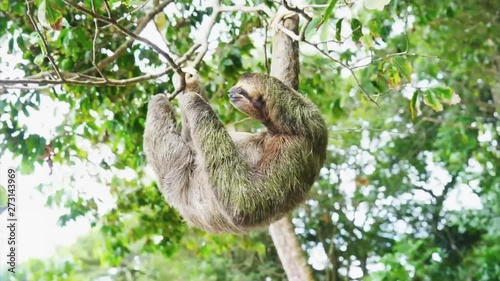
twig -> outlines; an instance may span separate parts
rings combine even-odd
[[[256,6],[252,7],[253,6],[245,6],[241,5],[231,6],[220,5],[220,2],[217,6],[217,3],[215,8],[214,6],[214,12],[216,7],[218,13],[223,12],[262,12],[269,16],[271,15],[271,12],[269,8],[264,4],[260,4]]]
[[[362,86],[353,69],[352,69],[346,64],[334,58],[329,54],[320,48],[319,49],[318,44],[312,43],[306,40],[301,40],[301,38],[290,30],[285,27],[281,24],[278,24],[278,29],[287,35],[294,40],[305,43],[312,46],[325,56],[334,62],[340,65],[344,68],[350,71],[351,74],[354,78],[358,86],[367,98],[369,100],[375,104],[379,107],[380,107],[377,101],[373,99],[363,86]]]
[[[428,189],[425,188],[420,186],[415,186],[414,184],[413,189],[414,189],[423,191],[427,193],[433,197],[435,199],[439,196],[436,196],[434,192],[432,190]]]
[[[283,0],[282,3],[285,8],[290,11],[292,11],[299,14],[303,16],[306,20],[310,21],[313,19],[302,9],[298,9],[300,8],[290,6],[287,1],[288,0]]]
[[[268,63],[267,48],[268,30],[269,24],[265,18],[264,19],[263,19],[265,23],[264,38],[263,46],[264,58],[264,65],[266,69],[266,73],[269,75],[270,74],[269,61]]]
[[[411,53],[404,51],[406,52],[400,52],[391,54],[387,54],[383,59],[382,57],[375,59],[371,59],[370,62],[366,64],[355,66],[356,65],[355,64],[368,58],[369,57],[365,57],[360,59],[353,63],[354,65],[350,68],[353,69],[353,70],[366,67],[372,64],[373,63],[381,61],[385,58],[396,57],[400,56],[417,57],[427,58],[432,59],[436,59],[445,61],[449,61],[446,59],[444,59],[437,56],[420,54],[415,53]],[[373,58],[373,56],[370,56],[370,58]]]
[[[96,63],[96,43],[98,38],[99,32],[99,28],[97,19],[94,18],[95,31],[92,43],[92,63],[97,71],[104,80],[108,81],[108,80]],[[95,12],[95,5],[94,0],[92,0],[91,3],[92,7],[92,11]],[[108,7],[108,5],[105,6],[108,11],[108,16],[110,13]],[[107,4],[107,1],[103,1],[106,3]]]
[[[195,68],[203,59],[208,50],[208,39],[220,13],[225,12],[234,12],[238,11],[247,12],[262,12],[269,16],[271,13],[268,7],[262,4],[254,7],[244,6],[222,6],[219,0],[215,2],[213,12],[205,26],[205,34],[201,41],[192,46],[189,51],[176,61],[166,52],[149,40],[138,35],[154,17],[164,9],[168,4],[173,2],[173,0],[166,0],[160,3],[145,17],[140,22],[133,33],[118,22],[122,19],[116,20],[112,18],[109,3],[105,1],[107,16],[103,16],[96,11],[95,3],[92,1],[92,11],[78,4],[70,2],[69,0],[63,0],[63,2],[81,12],[93,17],[95,22],[98,21],[108,24],[100,27],[95,23],[96,29],[93,40],[93,67],[86,70],[81,73],[61,73],[56,67],[54,70],[58,75],[58,79],[53,79],[50,72],[42,72],[32,76],[19,79],[0,79],[0,85],[5,85],[4,88],[24,88],[28,85],[38,85],[40,86],[65,84],[74,85],[115,86],[125,86],[157,78],[173,70],[181,76],[181,86],[173,93],[173,97],[183,91],[185,85],[184,74],[180,66],[183,63],[197,50],[202,47],[193,62]],[[102,69],[118,58],[135,40],[143,43],[157,52],[167,60],[169,67],[159,73],[145,75],[133,78],[120,80],[108,78],[103,75]],[[98,34],[104,28],[113,26],[130,38],[116,49],[112,55],[98,62],[96,61],[97,43]],[[92,76],[87,74],[95,70],[98,72],[101,77]],[[48,52],[49,59],[55,66],[54,61]],[[48,46],[45,40],[43,40],[44,44]]]
[[[147,5],[150,0],[147,0],[142,3],[142,4],[138,6],[133,10],[127,13],[124,13],[121,18],[116,19],[117,22],[120,22],[128,18],[136,12],[140,10],[145,6]],[[106,29],[113,26],[112,24],[109,24],[102,26],[101,29]],[[107,16],[111,18],[111,14],[109,12]],[[161,6],[162,4],[163,3],[159,3],[158,6]],[[168,1],[169,3],[174,1],[172,0],[173,1]],[[137,33],[139,33],[138,31]],[[155,9],[156,11],[156,8]]]
[[[450,127],[457,128],[465,128],[475,130],[479,130],[479,129],[476,125],[476,127],[459,123],[453,123],[448,121],[448,120],[432,118],[433,117],[423,117],[422,120],[436,124],[447,124],[445,125]]]
[[[111,10],[110,6],[108,2],[108,0],[103,0],[107,14],[108,17],[111,18]]]
[[[299,34],[299,39],[300,39],[299,43],[300,41],[304,41],[306,40],[305,37],[305,32],[311,22],[311,20],[309,19],[307,19],[302,28]]]
[[[38,27],[31,14],[31,5],[29,1],[30,0],[26,0],[27,12],[27,16],[28,16],[36,31],[39,35],[42,41],[42,43],[45,49],[45,52],[46,56],[50,62],[52,67],[56,73],[59,79],[64,80],[63,76],[61,75],[60,71],[55,62],[51,54],[49,46],[44,36]]]
[[[196,67],[202,60],[204,56],[208,50],[208,40],[212,30],[217,20],[217,18],[221,11],[220,8],[220,1],[215,1],[214,8],[213,6],[213,11],[209,19],[205,28],[205,35],[201,43],[201,49],[197,56],[194,60],[192,64],[193,67]]]
[[[173,2],[173,0],[168,0],[161,2],[147,15],[142,19],[135,30],[135,34],[140,34],[151,20],[159,13],[169,4]],[[135,40],[134,38],[130,38],[121,45],[114,51],[112,55],[104,59],[97,64],[98,68],[102,69],[114,61],[120,56],[132,45]],[[82,72],[85,73],[89,73],[91,72],[96,68],[92,67]],[[102,30],[106,27],[101,27]]]
[[[161,32],[160,27],[156,19],[153,18],[153,22],[156,30],[158,33],[158,34],[162,35],[162,30]],[[166,40],[165,36],[161,36],[160,35],[161,39],[167,48],[169,48],[169,42]]]
[[[0,85],[13,86],[9,88],[18,88],[16,85],[23,85],[19,87],[22,88],[29,84],[42,85],[57,85],[64,84],[75,85],[98,86],[126,86],[158,78],[168,73],[172,68],[168,67],[161,72],[154,74],[150,74],[127,79],[120,80],[110,79],[109,78],[107,82],[104,78],[90,76],[79,73],[61,73],[65,79],[55,79],[39,78],[33,79],[33,78],[9,79],[0,79]]]
[[[116,27],[119,31],[135,40],[143,43],[150,47],[157,52],[167,60],[167,62],[180,76],[183,72],[179,65],[176,64],[169,54],[148,39],[140,36],[128,30],[114,19],[103,16],[92,11],[82,6],[73,3],[67,0],[62,0],[62,1],[81,12],[89,15],[100,21],[102,21],[111,24]]]
[[[95,19],[111,24],[117,28],[121,32],[137,41],[141,42],[145,44],[153,49],[166,59],[169,65],[180,77],[181,82],[180,87],[173,93],[176,95],[184,90],[186,85],[185,80],[185,74],[179,65],[175,63],[175,62],[171,56],[157,45],[152,42],[148,39],[140,36],[128,30],[115,20],[101,15],[87,9],[82,6],[73,3],[66,0],[62,0],[67,4],[76,9],[86,14],[91,15]]]
[[[27,84],[36,85],[58,85],[62,84],[75,85],[98,86],[119,86],[117,87],[127,86],[158,78],[168,73],[172,69],[169,67],[158,73],[145,75],[132,78],[119,80],[115,79],[108,79],[107,81],[100,77],[96,77],[84,74],[85,73],[61,73],[65,80],[59,79],[50,79],[50,73],[44,72],[39,73],[32,76],[18,79],[0,79],[0,85],[6,88],[25,89]],[[177,60],[177,64],[181,64],[187,61],[200,46],[200,44],[194,44],[183,56]],[[0,94],[2,94],[1,90]]]

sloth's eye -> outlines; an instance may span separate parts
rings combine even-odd
[[[244,88],[239,87],[236,89],[236,93],[248,99],[249,97],[248,93],[243,89]]]

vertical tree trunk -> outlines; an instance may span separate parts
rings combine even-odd
[[[288,216],[270,225],[269,231],[286,274],[289,281],[304,281],[313,280],[310,268],[308,265],[294,230],[294,226]],[[282,32],[276,31],[273,41],[272,50],[271,75],[279,79],[289,86],[297,90],[298,86],[299,65],[298,42],[294,41]],[[298,32],[299,17],[296,15],[283,21],[283,25],[290,30],[296,33]]]

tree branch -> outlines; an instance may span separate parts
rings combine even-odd
[[[25,89],[28,84],[35,85],[58,85],[63,84],[74,85],[97,86],[116,86],[121,87],[143,82],[158,78],[166,74],[173,69],[168,67],[159,73],[145,75],[132,78],[119,80],[115,79],[109,79],[105,80],[105,78],[86,75],[82,73],[61,73],[65,80],[59,79],[50,79],[50,74],[46,72],[40,73],[33,76],[19,79],[0,79],[0,85],[4,86],[4,88],[18,88]],[[182,57],[177,60],[177,64],[182,64],[188,60],[200,45],[201,44],[194,44]]]
[[[238,12],[263,12],[270,17],[271,13],[271,12],[269,8],[264,4],[260,4],[254,7],[250,6],[244,6],[240,5],[234,6],[227,6],[218,4],[220,5],[217,8],[217,12]]]
[[[375,104],[380,107],[377,101],[374,99],[372,97],[361,84],[353,69],[346,64],[334,58],[329,54],[323,50],[319,46],[318,48],[318,43],[313,43],[298,35],[293,32],[285,27],[280,23],[277,28],[282,32],[287,35],[292,39],[299,42],[303,42],[315,48],[322,54],[332,61],[338,64],[344,68],[350,71],[351,74],[355,80],[356,83],[368,100],[369,100]]]
[[[95,29],[92,41],[92,61],[93,67],[87,69],[79,73],[67,72],[62,72],[56,67],[55,62],[51,57],[47,42],[38,29],[38,32],[42,38],[45,49],[49,51],[48,57],[52,64],[57,78],[52,77],[52,71],[42,72],[32,76],[16,79],[0,79],[0,84],[4,90],[0,90],[0,94],[4,93],[6,89],[28,89],[37,86],[38,89],[44,89],[51,85],[58,85],[62,84],[92,86],[126,86],[158,78],[172,70],[178,73],[182,78],[184,75],[180,65],[184,63],[193,55],[196,50],[200,50],[191,65],[195,67],[202,61],[204,56],[208,50],[208,40],[212,30],[217,21],[217,17],[224,12],[262,12],[269,16],[271,13],[270,9],[266,6],[261,4],[254,7],[248,6],[229,6],[221,5],[220,1],[216,1],[213,8],[213,12],[209,19],[204,26],[205,31],[201,40],[195,44],[180,58],[175,62],[171,56],[157,45],[146,38],[139,35],[151,20],[174,0],[166,0],[161,2],[150,12],[142,19],[133,32],[129,30],[119,23],[122,19],[114,20],[111,15],[111,11],[107,2],[104,2],[107,16],[99,14],[96,10],[92,1],[93,6],[91,10],[68,0],[62,0],[69,6],[89,16],[93,17],[94,21]],[[157,52],[166,59],[169,66],[164,70],[160,72],[127,79],[112,79],[105,76],[102,70],[124,53],[136,40],[143,43]],[[96,53],[98,49],[97,42],[100,31],[112,25],[128,37],[127,41],[122,44],[116,49],[112,55],[100,61],[96,61]],[[181,79],[181,87],[169,97],[173,98],[183,90],[185,83],[184,79]],[[97,21],[106,23],[107,25],[99,27]],[[94,71],[98,72],[98,76],[87,75]]]
[[[119,57],[132,45],[135,40],[134,38],[130,38],[121,45],[114,51],[112,55],[102,60],[98,63],[96,67],[93,67],[83,71],[84,74],[88,74],[97,68],[103,69]],[[168,0],[161,2],[148,14],[141,20],[134,32],[137,34],[140,34],[151,20],[159,13],[169,4],[173,2],[173,0]]]
[[[128,30],[114,19],[103,16],[88,9],[80,5],[75,4],[67,0],[61,0],[65,3],[77,10],[81,12],[89,15],[100,21],[110,24],[117,28],[119,31],[135,40],[143,43],[150,47],[157,52],[166,59],[168,64],[180,75],[184,74],[182,70],[175,62],[169,54],[158,46],[149,40],[134,33]]]
[[[75,4],[67,0],[61,0],[65,3],[77,10],[84,13],[89,15],[100,21],[105,22],[114,26],[121,32],[126,35],[135,40],[143,43],[150,47],[164,57],[169,65],[180,77],[181,84],[174,94],[175,95],[184,90],[186,84],[185,81],[185,75],[181,68],[173,59],[168,53],[152,42],[148,39],[140,36],[128,30],[118,22],[112,18],[106,17],[89,10],[84,7],[80,5]]]
[[[51,54],[49,46],[43,34],[40,29],[39,29],[37,24],[34,20],[31,14],[31,3],[27,0],[26,1],[27,11],[27,15],[35,29],[42,41],[42,43],[45,49],[45,53],[53,69],[56,73],[59,79],[65,80],[61,74],[60,71]]]

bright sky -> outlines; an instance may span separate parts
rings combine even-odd
[[[63,187],[71,194],[77,190],[86,192],[91,196],[96,196],[103,200],[101,211],[104,211],[113,205],[113,201],[108,192],[109,188],[96,182],[81,172],[90,168],[83,163],[73,167],[66,167],[55,166],[51,176],[47,166],[37,167],[32,175],[18,175],[18,197],[17,208],[19,221],[18,226],[18,261],[25,261],[30,258],[47,258],[54,254],[57,246],[69,246],[80,236],[88,232],[90,228],[87,220],[81,219],[62,228],[57,225],[58,218],[64,211],[60,209],[51,209],[44,206],[47,194],[41,194],[34,188],[41,183],[52,185],[56,189]],[[30,117],[20,116],[20,121],[28,126],[30,132],[39,134],[49,139],[54,133],[54,129],[63,119],[63,115],[67,110],[67,106],[62,103],[55,102],[46,96],[42,96],[39,112],[31,112]],[[481,204],[478,197],[473,193],[470,187],[463,185],[452,191],[445,204],[448,209],[473,208],[480,208]],[[11,55],[7,54],[7,40],[0,38],[0,78],[22,77],[23,73],[13,68],[20,59],[20,54]],[[436,166],[428,156],[426,161],[430,170],[434,171],[436,177],[428,184],[438,191],[447,180],[448,174],[443,170]],[[0,156],[0,183],[6,187],[6,168],[11,167],[18,167],[21,159],[12,159],[10,152]],[[336,179],[340,184],[340,188],[345,191],[347,197],[351,195],[355,187],[355,173],[351,170],[346,170],[341,179]],[[318,269],[323,268],[327,261],[325,252],[321,245],[312,250],[310,262]],[[142,35],[159,44],[164,49],[163,41],[159,36],[154,27],[148,26],[144,31]],[[6,229],[3,225],[6,218],[6,211],[0,217],[2,224],[0,228],[0,252],[4,253]],[[361,207],[356,213],[347,214],[356,218],[355,222],[363,222],[366,217]],[[415,200],[429,200],[428,194],[421,192]],[[366,135],[362,141],[361,146],[368,146],[373,145]],[[70,175],[74,175],[79,180],[72,186],[69,181]],[[5,258],[3,253],[0,257],[0,268],[5,265]],[[0,122],[5,122],[9,116],[0,115]],[[400,224],[398,228],[404,233],[406,225]],[[216,27],[211,37],[215,36],[218,30],[224,27]],[[355,268],[352,277],[360,273]],[[370,157],[366,157],[364,161],[373,161]],[[44,189],[50,192],[50,187]]]

